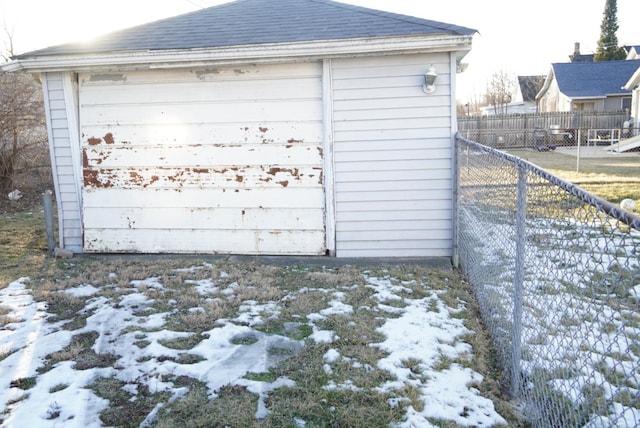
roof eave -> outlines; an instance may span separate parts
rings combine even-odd
[[[591,96],[585,95],[572,95],[564,94],[570,101],[583,100],[600,100],[605,99],[608,97],[605,95],[595,95]]]
[[[544,82],[542,87],[538,93],[536,94],[535,99],[537,101],[541,99],[546,93],[548,91],[553,80],[555,75],[553,68],[554,67],[551,67]]]
[[[328,40],[206,48],[162,50],[128,51],[97,53],[65,54],[22,58],[3,65],[2,69],[7,72],[24,71],[33,73],[72,70],[77,71],[111,69],[150,69],[191,67],[195,65],[228,64],[247,62],[263,63],[307,59],[397,53],[458,52],[458,57],[462,58],[470,51],[473,35],[455,35],[444,34],[436,35],[403,36],[372,38]]]
[[[631,96],[631,92],[612,92],[610,93],[601,94],[587,95],[581,95],[563,94],[568,98],[574,100],[578,99],[583,100],[593,100],[610,98],[615,97],[626,97]]]
[[[624,89],[629,90],[634,90],[639,84],[640,86],[640,66],[633,74],[628,81],[623,87]]]

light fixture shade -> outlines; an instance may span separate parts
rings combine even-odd
[[[428,94],[430,94],[434,92],[436,87],[435,86],[435,82],[438,76],[438,75],[433,65],[431,65],[428,70],[426,74],[424,76],[425,82],[423,86],[423,91]]]

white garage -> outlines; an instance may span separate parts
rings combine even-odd
[[[451,257],[455,241],[453,181],[455,118],[455,79],[462,59],[470,49],[474,29],[323,0],[241,0],[116,32],[87,43],[56,46],[15,56],[4,70],[38,73],[43,84],[59,221],[59,245],[74,252],[334,255],[338,257]]]

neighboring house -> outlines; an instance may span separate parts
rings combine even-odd
[[[640,66],[629,79],[625,84],[624,87],[627,90],[632,91],[632,101],[630,109],[630,115],[633,120],[631,124],[634,129],[635,127],[635,135],[640,134]]]
[[[574,53],[569,56],[570,62],[594,62],[594,54],[582,54],[580,51],[580,43],[576,42],[574,45]],[[628,60],[640,59],[640,46],[636,45],[624,45],[623,48],[627,54],[625,59]]]
[[[453,194],[456,69],[471,47],[474,29],[323,0],[242,0],[112,33],[87,44],[67,44],[18,55],[4,69],[40,73],[44,91],[53,171],[58,205],[60,245],[74,252],[97,252],[281,254],[356,256],[452,256],[454,229]],[[426,74],[438,74],[434,86],[424,87]]]
[[[513,101],[498,108],[498,114],[516,114],[537,113],[537,103],[535,99],[536,95],[541,89],[544,82],[544,76],[517,76],[518,83]],[[481,115],[491,116],[496,114],[496,108],[493,106],[480,107]]]
[[[570,62],[594,62],[594,54],[582,54],[580,51],[580,43],[576,42],[574,45],[574,53],[569,56]],[[627,54],[626,60],[640,59],[640,46],[635,45],[627,45],[622,47]]]
[[[633,46],[626,46],[624,47],[627,52],[627,56],[626,59],[629,60],[640,59],[640,45],[635,45]]]
[[[543,86],[545,78],[545,75],[537,75],[535,76],[518,76],[518,86],[515,101],[523,101],[536,108],[536,96]]]
[[[623,87],[640,65],[640,60],[624,60],[618,61],[559,63],[553,63],[542,88],[536,97],[541,112],[571,111],[584,110],[617,110],[631,108],[631,91]]]
[[[577,42],[574,45],[574,53],[571,55],[569,55],[570,62],[593,62],[594,56],[594,54],[582,54],[580,51],[580,44],[581,43]]]

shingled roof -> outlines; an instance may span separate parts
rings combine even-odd
[[[570,98],[590,98],[629,94],[631,92],[622,88],[640,66],[640,60],[624,60],[620,61],[583,62],[571,63],[552,63],[552,70],[561,93]]]
[[[534,76],[518,76],[518,82],[523,100],[524,102],[534,101],[537,94],[543,86],[545,77],[544,75],[538,75]]]
[[[20,59],[56,55],[92,54],[109,52],[190,49],[303,42],[310,41],[393,37],[395,36],[436,35],[468,36],[475,34],[476,30],[454,25],[325,0],[238,0],[232,2],[122,30],[105,35],[87,43],[75,43],[60,45],[18,55],[13,59]]]

